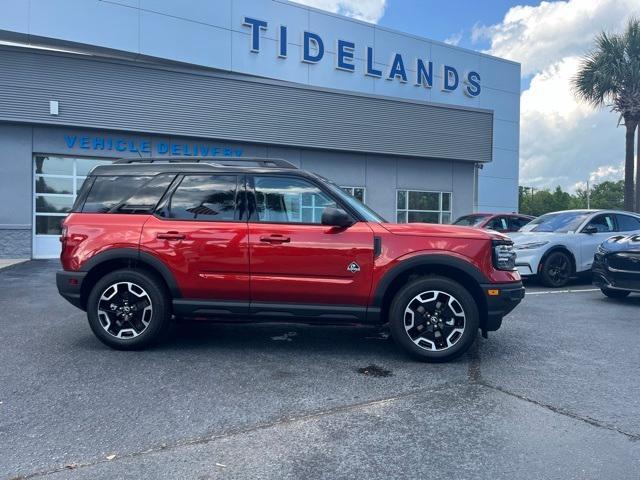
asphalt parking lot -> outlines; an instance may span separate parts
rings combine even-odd
[[[117,353],[104,347],[92,335],[82,313],[57,296],[54,276],[56,261],[32,261],[0,272],[0,478],[193,478],[316,478],[545,479],[638,479],[640,467],[640,294],[623,301],[609,300],[583,282],[553,294],[531,284],[524,302],[488,340],[479,338],[469,354],[453,364],[433,365],[411,361],[376,329],[269,325],[184,325],[173,329],[170,340],[150,351]]]

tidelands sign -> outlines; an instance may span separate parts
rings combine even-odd
[[[414,75],[412,82],[418,87],[433,88],[435,79],[433,62],[418,58],[414,59],[413,67],[414,73],[409,70],[407,60],[401,53],[393,53],[388,67],[384,70],[377,67],[374,58],[374,48],[370,46],[364,46],[364,55],[366,60],[363,75],[406,83],[410,81],[409,74]],[[470,97],[477,97],[481,92],[481,75],[475,71],[468,71],[461,74],[454,66],[443,64],[439,66],[441,70],[440,89],[445,92],[452,92],[462,87],[464,93]],[[325,41],[319,34],[307,31],[302,31],[302,40],[301,61],[310,64],[315,64],[321,62],[325,55]],[[336,39],[335,69],[349,72],[356,72],[355,55],[357,45],[353,42],[341,39]],[[260,53],[260,32],[268,30],[269,26],[267,21],[245,16],[243,20],[243,25],[249,28],[251,33],[250,50],[256,54]],[[278,57],[284,59],[288,57],[288,45],[287,40],[289,33],[287,26],[278,25]]]

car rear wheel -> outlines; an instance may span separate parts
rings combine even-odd
[[[540,271],[539,275],[541,283],[547,287],[556,288],[562,287],[567,285],[573,273],[572,261],[567,254],[559,251],[555,251],[548,255],[543,262]]]
[[[112,348],[124,350],[142,349],[158,341],[168,328],[170,321],[170,312],[168,296],[162,284],[154,275],[138,270],[119,270],[107,274],[94,285],[87,302],[87,315],[91,329],[100,341]]]
[[[475,340],[479,326],[479,315],[476,303],[471,294],[460,284],[446,277],[430,276],[410,282],[397,293],[390,307],[389,320],[392,335],[396,343],[416,359],[431,362],[445,362],[456,358],[465,353]]]
[[[631,291],[620,290],[616,290],[604,288],[600,289],[604,295],[610,298],[615,299],[621,299],[625,298],[630,295]]]

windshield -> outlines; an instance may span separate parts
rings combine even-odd
[[[474,227],[477,226],[489,216],[487,215],[466,215],[468,216],[463,216],[457,219],[453,224],[453,225]]]
[[[355,198],[347,193],[341,188],[333,182],[317,174],[316,175],[323,180],[334,194],[340,197],[341,200],[359,213],[365,221],[369,222],[384,223],[388,223],[385,219]]]
[[[562,212],[545,214],[535,219],[520,229],[523,232],[549,232],[566,233],[576,231],[580,225],[591,213],[577,211],[579,212]]]

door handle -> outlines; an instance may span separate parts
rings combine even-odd
[[[261,242],[269,243],[274,244],[285,243],[289,243],[291,239],[290,238],[283,235],[270,235],[268,236],[261,236],[260,239]]]
[[[186,236],[177,231],[168,231],[170,232],[158,233],[156,236],[157,239],[168,240],[173,241],[182,240],[186,238]]]

